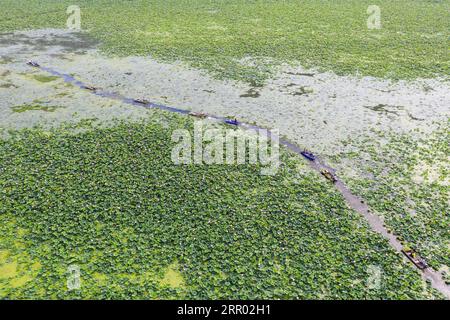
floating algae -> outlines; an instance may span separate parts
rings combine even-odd
[[[17,274],[17,264],[16,260],[11,262],[0,265],[0,279],[6,279],[15,277]]]
[[[260,93],[253,88],[249,89],[246,93],[240,95],[240,97],[245,98],[258,98],[260,95]]]
[[[43,83],[47,83],[58,80],[59,78],[55,76],[39,75],[33,75],[33,79],[35,79],[35,80]]]
[[[36,111],[53,112],[62,107],[54,106],[33,105],[30,105],[24,104],[26,105],[22,105],[11,107],[12,111],[16,112],[17,113],[22,113],[28,111]]]

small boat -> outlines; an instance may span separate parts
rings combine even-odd
[[[134,99],[132,100],[136,103],[143,104],[145,105],[151,103],[147,100],[143,99]]]
[[[226,119],[225,122],[226,123],[228,124],[237,126],[238,124],[238,123],[237,119]]]
[[[410,249],[402,249],[401,251],[415,266],[421,270],[428,268],[428,264],[427,263],[423,258],[419,257],[417,253],[414,250]]]
[[[33,67],[40,67],[40,65],[36,62],[30,60],[30,61],[27,62],[27,65],[29,65]]]
[[[94,91],[98,90],[98,88],[91,86],[87,85],[83,85],[82,88],[87,90]]]
[[[314,161],[316,159],[315,155],[311,152],[305,149],[300,153],[304,156],[304,157],[311,161]]]
[[[208,115],[206,113],[200,112],[189,112],[189,115],[192,116],[200,118],[206,118]]]
[[[329,171],[325,169],[323,169],[320,171],[323,176],[332,182],[335,183],[337,180],[336,176]]]

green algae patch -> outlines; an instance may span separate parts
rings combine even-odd
[[[173,288],[179,288],[184,286],[184,280],[182,275],[178,270],[178,264],[176,263],[172,263],[166,270],[163,279],[161,279],[160,284],[162,285],[166,285]]]
[[[30,264],[30,257],[28,254],[24,253],[16,255],[10,255],[8,251],[4,250],[1,254],[0,259],[0,286],[2,290],[8,290],[19,288],[23,286],[34,279],[40,270],[42,266],[40,262],[36,261]]]
[[[4,265],[0,265],[0,279],[4,279],[13,278],[17,275],[17,262],[15,261],[11,261],[13,262],[2,264]]]
[[[26,239],[28,230],[17,225],[17,220],[13,218],[8,214],[0,215],[0,242],[3,248],[0,251],[0,298],[8,296],[15,290],[19,290],[35,278],[40,271],[42,267],[40,262],[32,258],[31,254],[27,251],[29,248],[29,243]]]
[[[64,108],[63,107],[53,106],[46,106],[37,104],[31,105],[26,104],[22,105],[11,107],[12,112],[21,113],[29,111],[36,111],[53,112],[60,108]]]
[[[33,75],[32,78],[37,81],[43,83],[47,83],[55,81],[59,79],[57,76],[38,75],[37,75]]]
[[[56,94],[55,97],[60,98],[65,97],[70,95],[71,94],[64,92],[63,92]]]

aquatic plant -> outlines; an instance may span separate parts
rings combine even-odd
[[[383,132],[377,131],[375,135],[357,138],[347,142],[352,151],[339,154],[333,157],[333,161],[338,164],[342,162],[346,166],[340,166],[340,174],[345,182],[351,186],[352,191],[366,199],[368,203],[375,213],[382,215],[387,226],[404,241],[405,245],[412,247],[425,257],[433,268],[438,270],[445,266],[450,266],[449,244],[450,240],[450,213],[448,209],[448,186],[450,182],[450,177],[448,164],[449,146],[449,122],[439,123],[439,128],[432,133],[423,134],[410,132],[401,135],[391,132]],[[359,175],[347,175],[346,167],[358,168]]]
[[[11,107],[11,110],[17,113],[22,113],[28,111],[38,111],[53,112],[57,110],[58,108],[62,108],[64,107],[56,106],[50,106],[35,104],[23,104],[25,105],[20,105]]]
[[[371,231],[361,216],[348,208],[340,194],[317,173],[305,169],[305,160],[284,151],[281,156],[283,164],[276,176],[262,176],[257,165],[174,165],[171,160],[171,131],[184,127],[192,131],[193,119],[167,114],[170,124],[163,126],[157,123],[118,123],[110,127],[89,129],[81,132],[65,127],[44,131],[38,128],[11,132],[9,139],[0,141],[0,270],[9,269],[0,276],[0,298],[122,298],[128,299],[167,298],[289,298],[424,298],[434,294],[422,292],[421,275],[388,246],[387,241]],[[81,274],[81,289],[67,290],[68,266],[79,266]],[[379,267],[383,275],[380,288],[372,288],[367,285],[371,266]]]
[[[367,8],[374,3],[368,0],[350,0],[337,2],[306,0],[267,1],[263,0],[249,1],[240,0],[220,1],[199,0],[193,1],[160,0],[106,1],[84,1],[77,2],[82,11],[82,28],[101,41],[103,50],[114,55],[148,55],[161,60],[182,60],[196,67],[208,70],[217,77],[242,80],[258,86],[274,73],[274,67],[284,62],[300,62],[303,66],[335,71],[339,74],[357,74],[399,79],[409,79],[419,77],[449,76],[448,31],[450,27],[448,16],[449,1],[398,1],[380,0],[376,3],[381,9],[382,28],[378,30],[367,29]],[[3,0],[0,15],[0,31],[53,27],[65,28],[66,8],[73,3],[67,0],[61,1],[47,0],[43,1],[31,0],[24,5],[21,1]]]

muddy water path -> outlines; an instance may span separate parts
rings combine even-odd
[[[343,196],[350,207],[359,213],[366,219],[372,230],[382,235],[397,252],[402,253],[403,246],[396,236],[388,231],[380,217],[370,212],[369,208],[362,199],[352,193],[342,180],[336,177],[337,181],[334,184],[336,188]],[[54,76],[60,77],[67,83],[69,83],[81,89],[88,90],[93,94],[103,98],[119,100],[123,103],[146,108],[153,108],[185,115],[192,113],[188,110],[176,108],[139,99],[127,97],[114,92],[105,91],[84,83],[65,73],[62,73],[46,66],[39,66],[40,69]],[[424,279],[430,281],[432,287],[439,291],[450,300],[450,286],[447,286],[440,273],[429,267],[423,270],[419,269],[415,265],[411,263],[416,269],[420,271]],[[252,129],[266,131],[269,138],[275,138],[275,134],[267,129],[254,124],[250,124],[233,119],[207,114],[205,118],[209,120],[215,121],[245,129]],[[310,167],[320,173],[323,169],[335,174],[336,170],[329,166],[322,160],[316,157],[316,160],[309,160]],[[300,147],[287,140],[276,136],[279,143],[291,151],[299,155],[304,157],[301,152],[303,151]]]

